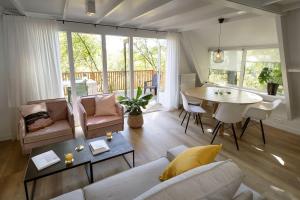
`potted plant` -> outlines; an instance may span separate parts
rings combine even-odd
[[[282,74],[280,66],[277,67],[272,69],[268,67],[264,67],[261,72],[258,78],[260,84],[262,84],[266,83],[267,85],[267,91],[269,95],[275,95],[277,94],[277,90],[280,84],[281,86],[282,84]]]
[[[123,105],[125,105],[126,111],[127,114],[128,112],[128,119],[127,124],[128,122],[129,127],[134,128],[141,128],[143,125],[143,121],[142,108],[144,108],[145,109],[153,95],[151,94],[149,94],[142,96],[142,91],[141,87],[138,87],[136,97],[131,99],[127,97],[122,96],[118,96],[119,103]]]

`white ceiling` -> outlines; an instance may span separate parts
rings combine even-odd
[[[184,31],[197,29],[208,23],[217,23],[218,17],[223,17],[233,21],[271,13],[275,13],[279,14],[292,9],[300,8],[300,0],[96,0],[96,14],[93,16],[87,16],[85,12],[85,0],[0,0],[0,6],[7,12],[17,12],[23,15],[43,18],[65,20],[101,24],[158,30],[171,31]]]

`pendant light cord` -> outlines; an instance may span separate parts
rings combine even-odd
[[[220,22],[219,33],[219,50],[220,48],[221,44],[220,46],[221,42],[221,24]]]

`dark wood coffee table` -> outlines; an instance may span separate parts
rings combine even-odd
[[[105,136],[87,140],[80,138],[72,139],[67,141],[33,149],[30,155],[24,179],[24,184],[26,196],[27,200],[29,200],[28,183],[33,181],[33,188],[30,197],[31,200],[34,196],[35,184],[36,180],[51,175],[70,169],[80,166],[85,166],[86,173],[89,181],[91,184],[93,181],[93,165],[97,163],[117,157],[122,156],[131,169],[135,165],[134,150],[131,144],[124,138],[122,134],[118,133],[114,133],[112,140],[108,141]],[[31,158],[37,155],[45,152],[51,150],[53,150],[61,160],[60,162],[46,168],[40,171],[38,171],[36,167]],[[97,155],[92,155],[89,145],[91,141],[99,140],[100,139],[104,139],[107,143],[111,150]],[[66,165],[64,161],[64,155],[67,153],[73,153],[74,161],[71,165]],[[133,157],[132,166],[128,161],[124,155],[131,153]],[[75,147],[80,144],[84,145],[84,149],[80,152],[76,152]]]
[[[83,138],[72,139],[67,141],[49,145],[48,146],[36,148],[32,150],[28,163],[24,180],[24,184],[26,196],[27,200],[29,199],[29,194],[27,184],[33,181],[33,188],[31,194],[30,199],[32,199],[34,195],[35,185],[35,181],[38,179],[58,173],[67,170],[80,166],[84,165],[90,184],[93,179],[93,172],[90,163],[91,157],[92,155],[89,148],[87,144]],[[53,150],[61,160],[61,161],[40,171],[38,171],[36,167],[31,158],[37,155],[45,152],[50,150]],[[73,153],[74,160],[75,161],[71,164],[66,165],[64,159],[65,161],[64,155],[67,153]],[[75,147],[80,144],[84,145],[86,147],[82,151],[76,152]]]
[[[107,143],[110,148],[110,150],[106,152],[93,156],[91,152],[91,165],[90,163],[91,170],[89,171],[93,171],[93,165],[97,163],[117,157],[122,156],[130,168],[134,167],[135,165],[134,149],[130,143],[124,138],[122,134],[118,133],[113,133],[113,139],[109,141],[110,140],[106,140],[106,137],[106,136],[86,140],[86,145],[88,146],[90,142],[101,139],[105,139]],[[132,165],[130,165],[130,164],[126,158],[125,155],[131,153],[132,153]],[[92,182],[94,181],[92,176]]]

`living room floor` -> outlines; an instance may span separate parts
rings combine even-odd
[[[237,151],[231,134],[231,130],[225,128],[224,136],[217,136],[214,143],[223,143],[223,149],[217,160],[231,159],[236,162],[245,173],[245,183],[270,199],[300,199],[300,145],[300,137],[271,127],[265,126],[267,144],[263,146],[260,131],[256,126],[249,126],[242,140],[239,140],[240,147],[240,151]],[[205,134],[202,133],[200,126],[196,126],[191,120],[186,136],[184,133],[184,127],[180,125],[181,119],[178,118],[179,111],[173,112],[167,112],[162,111],[145,114],[144,118],[145,123],[143,129],[129,129],[127,125],[122,133],[133,145],[135,149],[136,167],[165,155],[167,149],[182,144],[189,146],[204,145],[209,144],[212,137],[211,133],[215,122],[209,118],[203,118]],[[0,143],[1,148],[0,161],[0,199],[25,199],[23,181],[24,174],[26,167],[28,156],[22,156],[19,141],[5,141]],[[37,180],[34,199],[47,199],[89,184],[83,167],[70,170]],[[122,171],[128,169],[127,164],[120,158],[98,164],[95,173],[96,181]],[[75,129],[77,137],[83,136],[79,127]],[[131,154],[126,157],[131,160]]]

